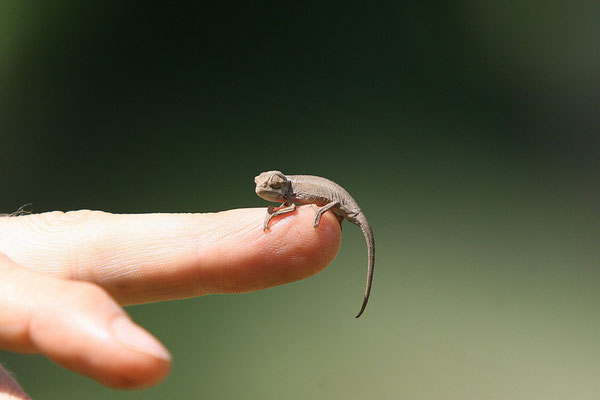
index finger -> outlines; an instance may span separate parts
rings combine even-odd
[[[85,210],[65,213],[55,212],[14,217],[0,218],[0,250],[20,265],[67,279],[83,280],[93,282],[103,287],[121,304],[134,304],[192,297],[212,293],[235,293],[252,291],[283,284],[311,276],[323,269],[333,260],[340,246],[341,232],[338,221],[331,212],[325,214],[318,228],[313,228],[314,211],[309,207],[299,207],[297,211],[271,220],[271,229],[263,232],[262,223],[266,213],[264,208],[240,209],[204,214],[116,214]]]

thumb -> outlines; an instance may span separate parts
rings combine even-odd
[[[0,366],[0,400],[30,400],[31,398],[27,395],[16,381],[7,370]]]
[[[164,378],[170,367],[170,356],[166,349],[150,334],[135,324],[107,293],[98,286],[87,282],[68,281],[29,270],[18,265],[0,252],[0,274],[3,278],[0,284],[0,348],[16,351],[42,353],[57,363],[109,386],[124,388],[138,388],[153,385]]]

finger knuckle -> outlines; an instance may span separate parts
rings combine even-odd
[[[46,249],[58,257],[55,261],[66,278],[77,278],[79,261],[87,250],[84,245],[83,249],[80,243],[84,242],[89,235],[89,227],[94,225],[94,221],[102,219],[107,213],[101,211],[83,210],[65,212],[57,211],[31,215],[23,217],[22,222],[33,235],[38,235],[46,245]]]

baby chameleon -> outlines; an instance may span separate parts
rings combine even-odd
[[[366,287],[362,306],[356,318],[360,317],[364,311],[368,302],[372,285],[374,266],[375,249],[373,232],[364,214],[357,203],[346,190],[334,182],[318,176],[302,175],[285,175],[279,171],[266,171],[255,177],[257,195],[266,200],[273,202],[282,202],[281,206],[268,208],[267,216],[264,221],[263,230],[268,229],[269,222],[273,217],[294,211],[296,207],[295,203],[306,204],[314,204],[320,207],[316,214],[313,226],[318,227],[322,216],[326,211],[331,210],[336,214],[359,226],[362,231],[367,243],[368,257],[368,267]]]

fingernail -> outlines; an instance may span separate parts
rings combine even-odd
[[[171,361],[171,356],[167,349],[155,338],[143,329],[135,324],[127,318],[122,317],[115,320],[112,324],[111,329],[114,336],[121,344],[129,350],[145,354],[167,361]]]

